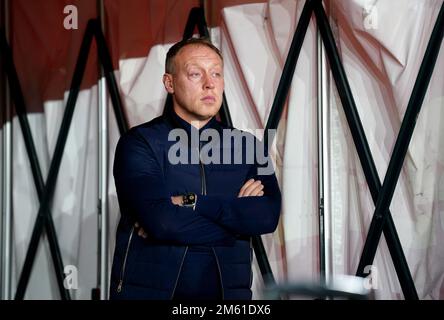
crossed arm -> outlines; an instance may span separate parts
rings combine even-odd
[[[242,186],[237,197],[239,198],[244,197],[255,197],[264,195],[264,190],[263,192],[264,186],[260,180],[255,180],[251,178]],[[140,224],[136,221],[135,227],[138,231],[138,235],[144,238],[148,238],[148,235]],[[182,200],[182,196],[171,196],[171,203],[178,206],[183,206]],[[199,196],[196,197],[199,198]]]
[[[116,186],[122,213],[131,215],[137,224],[139,235],[152,237],[157,240],[177,243],[185,245],[199,244],[210,245],[228,245],[234,242],[237,235],[255,235],[272,232],[276,228],[280,210],[280,193],[275,176],[267,176],[261,180],[253,175],[242,187],[237,196],[225,197],[198,195],[196,211],[181,206],[181,200],[177,197],[171,197],[166,188],[161,167],[153,151],[146,141],[138,133],[133,132],[120,140],[116,152],[114,167],[114,174]]]

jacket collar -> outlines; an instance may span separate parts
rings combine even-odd
[[[184,129],[187,133],[190,136],[191,132],[198,131],[199,134],[204,130],[208,128],[217,128],[217,121],[215,117],[213,116],[204,126],[199,129],[196,128],[186,121],[177,115],[172,106],[173,105],[169,105],[165,106],[166,109],[164,114],[165,118],[170,125],[174,128],[180,128]]]

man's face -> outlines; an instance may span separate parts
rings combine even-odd
[[[163,80],[167,91],[173,95],[174,107],[175,112],[182,118],[188,122],[199,121],[201,126],[208,122],[211,118],[216,115],[220,108],[222,103],[222,96],[224,88],[223,63],[218,54],[208,47],[201,45],[189,45],[182,48],[174,58],[174,69],[173,74],[165,74]]]

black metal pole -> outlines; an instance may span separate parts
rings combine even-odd
[[[196,25],[197,25],[200,37],[201,36],[209,37],[209,33],[207,27],[204,14],[204,11],[202,7],[195,7],[190,10],[182,38],[182,40],[190,39],[193,35]],[[172,95],[168,92],[166,99],[163,111],[164,116],[168,110],[173,107],[173,100]]]
[[[424,55],[416,81],[410,98],[407,107],[393,151],[381,191],[377,201],[373,219],[371,223],[361,259],[358,269],[358,275],[361,275],[365,266],[372,263],[374,258],[385,220],[388,215],[388,211],[403,164],[415,126],[417,118],[421,109],[423,102],[436,62],[438,56],[444,33],[444,4],[443,2]]]
[[[202,7],[195,7],[190,10],[182,38],[182,40],[190,39],[193,36],[194,30],[197,24],[200,37],[201,36],[209,37],[209,33],[205,19],[204,11]],[[173,100],[172,95],[168,92],[166,99],[163,111],[164,116],[168,110],[173,107]],[[223,93],[224,102],[226,103],[225,96]]]
[[[291,84],[297,62],[303,43],[308,26],[310,21],[313,8],[311,0],[307,0],[305,4],[302,12],[295,32],[292,41],[287,58],[285,62],[274,100],[270,112],[265,129],[265,133],[263,142],[267,150],[272,143],[272,141],[268,141],[268,131],[277,129],[281,117]],[[274,284],[275,280],[267,257],[266,252],[260,237],[253,237],[253,243],[256,256],[265,284],[270,285]]]
[[[306,0],[304,7],[300,16],[299,21],[290,46],[287,58],[285,62],[274,100],[270,112],[265,129],[266,132],[271,129],[275,130],[278,126],[284,107],[292,81],[298,59],[305,37],[311,17],[313,9],[313,5],[312,0]],[[268,135],[265,133],[264,142],[268,148]]]
[[[376,204],[381,188],[381,184],[378,175],[359,116],[344,69],[340,60],[338,51],[335,44],[334,38],[329,25],[328,20],[321,2],[316,0],[314,7],[318,25],[323,41],[329,61],[332,72],[347,120],[363,170],[373,200]],[[417,295],[413,280],[410,273],[394,223],[390,214],[389,214],[383,230],[398,277],[405,296],[413,299],[417,299]]]
[[[31,167],[34,182],[37,192],[39,200],[41,201],[44,187],[43,177],[41,172],[36,150],[28,120],[26,114],[26,108],[18,76],[14,65],[12,53],[8,44],[3,29],[1,32],[1,50],[3,53],[5,70],[8,76],[9,86],[19,120],[20,126],[22,130],[24,141]],[[69,291],[64,288],[63,283],[64,275],[62,258],[52,218],[51,212],[48,210],[45,216],[38,216],[36,220],[35,225],[39,231],[45,226],[48,235],[48,239],[50,246],[50,250],[54,266],[57,282],[62,300],[70,300],[70,296]],[[36,238],[38,242],[40,237]]]
[[[103,67],[106,80],[111,99],[119,130],[121,135],[127,131],[128,131],[128,123],[124,114],[121,100],[119,91],[116,80],[114,74],[114,70],[110,54],[106,44],[106,41],[100,26],[100,21],[96,19],[91,19],[90,22],[93,27],[94,33],[95,38],[97,43],[99,60]]]
[[[203,8],[199,7],[195,7],[191,9],[184,31],[183,36],[183,40],[190,39],[193,35],[195,27],[197,26],[199,33],[200,36],[205,37],[209,37],[209,34],[205,18],[205,16]]]
[[[91,24],[89,22],[81,46],[79,56],[73,76],[69,95],[60,130],[55,149],[53,158],[51,163],[45,188],[44,189],[37,217],[45,217],[45,212],[49,211],[49,206],[53,195],[62,157],[71,122],[74,109],[84,72],[92,39],[93,32]],[[24,297],[38,246],[38,240],[41,234],[42,224],[36,224],[32,233],[30,245],[28,249],[25,261],[19,281],[15,298],[19,300],[23,299]]]
[[[205,13],[203,7],[196,7],[191,9],[184,31],[183,36],[183,40],[187,39],[192,37],[195,27],[197,26],[200,36],[207,37],[209,38],[209,33],[207,25],[205,18]],[[223,96],[222,106],[219,114],[222,122],[229,126],[233,125],[226,98],[224,91]],[[172,100],[172,96],[168,93],[164,110],[167,110],[168,107],[172,107],[173,102]]]
[[[233,124],[227,101],[226,98],[225,93],[223,93],[222,100],[222,105],[220,111],[219,109],[219,114],[221,121],[221,122],[230,127],[233,127]]]

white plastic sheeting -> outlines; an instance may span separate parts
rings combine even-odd
[[[382,1],[347,0],[326,2],[343,62],[375,163],[382,181],[400,125],[441,1],[396,0]],[[313,18],[308,30],[298,61],[287,106],[280,124],[273,155],[283,195],[283,209],[281,223],[276,233],[263,237],[277,281],[317,281],[319,272],[318,230],[316,107],[316,30]],[[444,146],[442,137],[444,97],[444,53],[442,48],[415,130],[390,209],[420,298],[444,299],[444,249],[439,244],[444,241]],[[213,38],[222,50],[225,59],[226,95],[235,126],[245,130],[262,129],[265,125],[296,24],[305,1],[272,0],[267,4],[253,4],[224,8],[221,28],[212,29]],[[96,285],[97,239],[97,88],[93,87],[80,93],[62,162],[52,208],[54,220],[65,264],[78,267],[78,289],[70,291],[75,299],[90,299],[90,289]],[[374,207],[333,82],[329,87],[329,129],[330,169],[326,172],[331,182],[329,193],[332,200],[330,209],[332,237],[330,247],[334,274],[355,274]],[[131,126],[147,121],[160,114],[165,100],[165,94],[161,80],[165,55],[170,44],[153,46],[147,57],[121,60],[116,74]],[[38,202],[18,122],[14,119],[14,212],[15,270],[14,289],[21,269],[38,207]],[[29,115],[44,177],[47,173],[66,100],[46,102],[44,114]],[[40,248],[26,297],[32,299],[59,298],[46,240]],[[377,298],[398,299],[403,296],[383,237],[376,255],[374,281]],[[110,238],[113,243],[118,210],[113,180],[110,173]],[[110,109],[110,163],[119,134]],[[261,277],[255,265],[254,298],[261,298]]]
[[[98,160],[97,155],[98,142],[97,124],[97,87],[80,92],[68,137],[59,172],[51,210],[65,266],[75,266],[78,272],[73,285],[77,285],[77,290],[72,291],[73,298],[89,299],[96,280],[97,246],[97,194],[98,190],[97,177]],[[39,207],[39,203],[19,123],[16,118],[14,125],[13,173],[14,177],[13,192],[14,210],[15,276],[13,285],[15,289],[22,268]],[[47,176],[61,121],[66,103],[67,94],[64,101],[49,101],[44,104],[45,114],[32,114],[28,115],[38,155],[43,177]],[[59,299],[59,294],[46,235],[40,239],[39,248],[25,298],[30,299]]]
[[[392,149],[432,30],[442,1],[402,1],[370,3],[366,1],[351,1],[347,4],[332,1],[332,14],[337,23],[339,43],[343,61],[381,181],[383,180]],[[442,176],[443,152],[441,143],[443,119],[440,110],[443,106],[444,84],[443,66],[444,62],[443,44],[441,51],[423,104],[390,208],[396,228],[420,298],[443,298],[444,290],[444,252],[439,244],[443,239],[443,209],[439,207],[442,202]],[[338,181],[339,185],[332,184],[332,190],[341,190],[337,197],[333,197],[332,211],[342,215],[343,219],[336,219],[333,215],[333,267],[335,273],[354,273],[374,208],[341,111],[336,99],[332,99],[332,122],[332,126],[343,130],[332,130],[331,141],[338,143],[339,153],[332,147],[332,181]],[[382,239],[375,262],[378,277],[376,295],[380,298],[398,298],[402,295],[386,245]],[[334,97],[334,85],[330,95]],[[362,12],[362,19],[357,15]],[[396,11],[396,19],[392,18]]]

